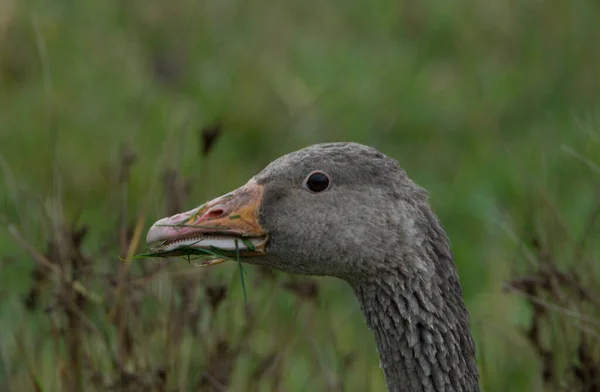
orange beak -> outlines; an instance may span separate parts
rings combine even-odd
[[[220,197],[192,210],[161,219],[152,225],[147,234],[146,241],[153,255],[166,257],[171,256],[191,254],[196,250],[217,248],[222,251],[233,252],[239,251],[241,255],[259,255],[265,253],[266,233],[258,221],[258,216],[263,197],[263,187],[253,180],[232,192]]]

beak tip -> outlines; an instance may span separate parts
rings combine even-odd
[[[158,225],[160,225],[164,223],[169,218],[164,218],[155,222],[149,229],[146,236],[146,244],[149,245],[155,242],[162,240],[164,237],[164,227]]]
[[[152,243],[157,241],[158,240],[158,236],[156,232],[156,228],[153,224],[153,226],[151,226],[147,233],[146,238],[146,244],[149,245]]]

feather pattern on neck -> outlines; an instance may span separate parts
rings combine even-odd
[[[421,237],[422,241],[414,241],[418,245],[399,255],[390,255],[384,264],[388,267],[379,270],[377,274],[364,277],[359,281],[350,282],[354,290],[368,325],[373,331],[388,389],[394,391],[478,391],[478,372],[475,360],[475,347],[469,330],[469,318],[462,297],[462,292],[447,237],[435,216],[428,207],[423,207],[419,216],[425,221],[420,227],[427,228]],[[418,273],[414,270],[393,266],[408,266],[419,269]],[[424,266],[429,273],[424,273],[420,266]],[[400,257],[404,260],[392,260]]]

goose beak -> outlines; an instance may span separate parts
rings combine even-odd
[[[266,233],[259,223],[259,209],[262,202],[264,188],[251,179],[247,184],[223,196],[219,197],[192,210],[161,219],[153,224],[147,234],[146,241],[153,255],[164,257],[191,254],[194,249],[218,249],[231,252],[239,251],[242,256],[265,254]]]

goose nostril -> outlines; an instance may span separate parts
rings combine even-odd
[[[215,208],[217,209],[212,209],[205,214],[204,217],[207,219],[215,219],[220,217],[224,214],[224,210],[220,208]]]

